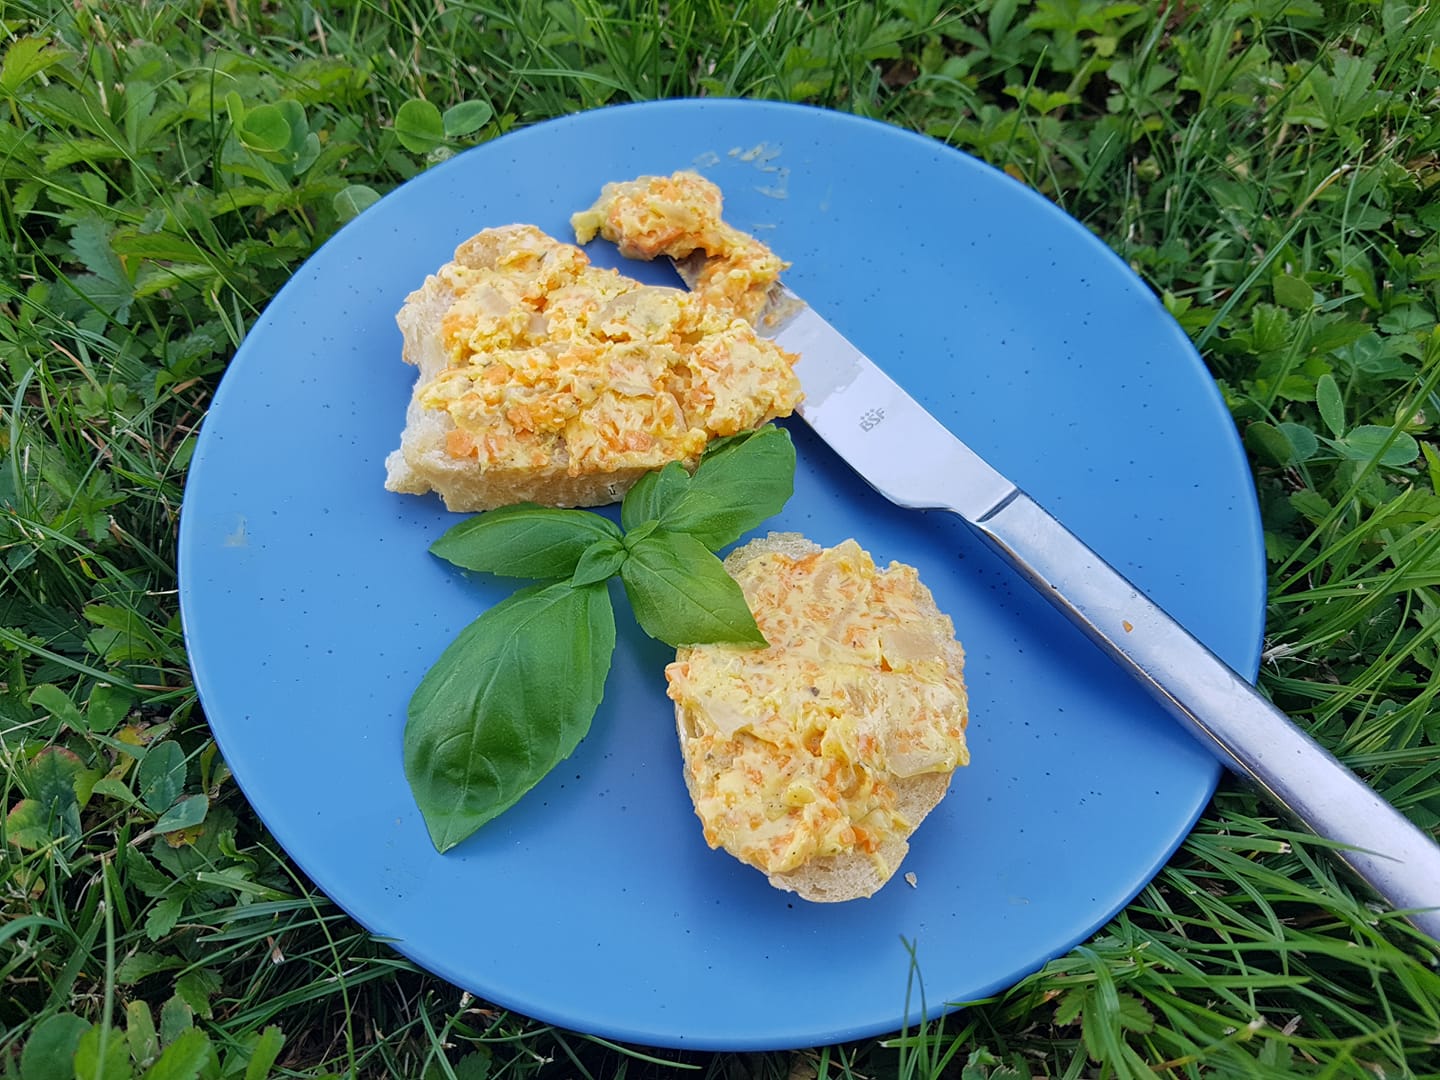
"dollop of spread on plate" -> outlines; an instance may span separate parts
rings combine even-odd
[[[585,244],[598,235],[616,244],[623,256],[650,260],[661,256],[684,261],[700,251],[705,257],[691,286],[692,294],[755,325],[771,299],[772,290],[788,265],[760,241],[723,221],[723,197],[717,185],[694,171],[679,171],[670,176],[642,176],[632,181],[607,183],[594,207],[571,216],[578,243]]]
[[[734,434],[791,412],[802,394],[792,366],[798,358],[760,336],[742,319],[682,290],[641,284],[613,270],[594,267],[580,248],[554,239],[531,225],[490,228],[463,243],[436,275],[455,294],[440,327],[450,365],[416,393],[422,407],[447,412],[454,424],[445,448],[453,458],[474,458],[486,467],[547,468],[563,463],[571,476],[635,468],[657,468],[675,459],[692,465],[712,437]]]
[[[938,611],[914,568],[894,562],[884,571],[851,539],[799,558],[773,550],[744,564],[734,573],[769,644],[764,650],[714,645],[682,649],[666,671],[669,696],[679,705],[690,736],[683,741],[686,767],[706,841],[767,873],[783,873],[817,857],[853,852],[875,853],[887,836],[905,836],[913,826],[898,812],[894,782],[928,772],[949,772],[969,761],[964,734],[968,718],[967,698],[951,619]]]

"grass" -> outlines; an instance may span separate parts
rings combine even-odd
[[[371,939],[294,871],[249,810],[213,747],[192,688],[178,622],[173,550],[185,468],[211,392],[249,324],[296,266],[358,208],[451,152],[548,117],[627,99],[706,94],[801,100],[878,118],[940,138],[1004,168],[1082,220],[1145,277],[1202,350],[1250,450],[1265,524],[1271,595],[1262,685],[1276,701],[1425,829],[1440,826],[1440,444],[1440,199],[1440,10],[1401,0],[1195,0],[1162,7],[1102,0],[841,2],[579,0],[571,4],[404,0],[283,4],[78,1],[0,6],[0,574],[0,1063],[7,1077],[631,1076],[762,1077],[1440,1077],[1440,982],[1432,946],[1337,875],[1320,842],[1289,831],[1262,802],[1228,782],[1170,865],[1096,938],[995,998],[889,1039],[787,1054],[652,1054],[542,1025],[461,995]]]

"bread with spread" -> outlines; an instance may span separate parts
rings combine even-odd
[[[894,875],[908,850],[908,837],[945,795],[955,768],[967,764],[968,701],[963,678],[964,654],[949,617],[940,612],[914,569],[895,562],[883,571],[852,539],[827,550],[792,532],[754,541],[730,554],[725,565],[739,583],[770,646],[761,650],[719,645],[681,649],[666,672],[684,761],[684,777],[707,841],[766,874],[771,884],[813,901],[839,901],[872,895]]]
[[[747,322],[682,290],[642,284],[613,270],[594,267],[583,251],[524,224],[487,229],[459,245],[452,258],[410,295],[396,318],[403,335],[403,359],[419,368],[399,446],[386,460],[388,490],[417,494],[436,491],[451,510],[479,510],[528,501],[554,506],[598,505],[617,501],[642,474],[676,460],[692,468],[711,439],[755,427],[791,412],[801,396],[792,355],[757,334]]]

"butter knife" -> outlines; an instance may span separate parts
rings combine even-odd
[[[1330,754],[1140,590],[946,428],[811,307],[783,287],[759,331],[803,358],[798,367],[806,399],[798,410],[804,421],[872,487],[900,507],[951,511],[960,517],[1022,576],[1220,757],[1305,829],[1339,844],[1335,856],[1421,931],[1440,942],[1440,846]]]

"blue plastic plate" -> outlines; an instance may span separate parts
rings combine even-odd
[[[437,501],[383,491],[383,457],[396,445],[412,380],[393,317],[407,293],[480,228],[524,221],[566,239],[569,214],[592,203],[604,181],[695,166],[722,185],[729,219],[792,260],[791,284],[959,433],[1245,673],[1256,670],[1263,619],[1263,554],[1250,474],[1221,397],[1183,333],[1124,264],[1074,220],[1005,175],[934,141],[876,123],[802,107],[734,101],[677,101],[587,112],[510,134],[433,168],[367,209],[301,268],[252,329],[217,392],[191,466],[180,536],[181,601],[196,685],[224,756],[256,811],[303,870],[355,919],[424,967],[488,1000],[560,1026],[658,1046],[747,1049],[811,1046],[894,1031],[904,1022],[911,942],[931,1006],[974,999],[1005,987],[1090,935],[1140,890],[1183,839],[1211,795],[1219,770],[1210,756],[951,518],[898,510],[876,496],[797,421],[797,493],[772,527],[802,531],[827,546],[853,535],[879,559],[916,564],[967,648],[973,761],[919,832],[900,876],[871,900],[816,906],[771,888],[760,874],[705,846],[686,795],[662,670],[671,654],[639,632],[619,602],[619,643],[603,706],[579,751],[507,814],[443,857],[434,852],[401,770],[405,704],[426,669],[463,625],[510,589],[458,573],[426,549],[455,520]],[[637,276],[666,281],[666,270],[634,264]],[[623,264],[597,244],[596,261]]]

